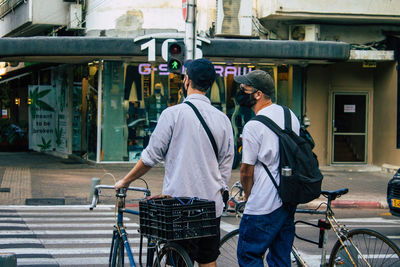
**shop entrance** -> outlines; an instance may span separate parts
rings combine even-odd
[[[333,119],[332,128],[333,132],[332,137],[332,163],[366,163],[367,159],[367,113],[368,93],[334,93],[333,98]]]

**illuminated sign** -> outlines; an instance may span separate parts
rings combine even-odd
[[[6,66],[6,62],[0,62],[0,76],[4,75],[4,73],[5,75],[7,71]]]
[[[221,76],[222,77],[226,77],[229,75],[237,76],[238,75],[244,75],[253,70],[253,69],[249,67],[233,66],[227,66],[215,65],[214,67],[217,74]],[[144,75],[150,75],[152,71],[156,72],[160,75],[169,75],[168,68],[167,64],[160,64],[157,66],[152,66],[151,64],[147,63],[141,63],[143,64],[139,64],[138,69],[139,74]],[[184,73],[184,67],[182,67],[182,73]]]

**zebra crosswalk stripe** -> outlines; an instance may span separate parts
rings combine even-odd
[[[18,244],[35,244],[52,245],[83,244],[110,244],[111,242],[111,238],[78,238],[80,239],[74,238],[66,238],[58,239],[54,238],[50,239],[48,238],[44,239],[28,238],[0,238],[0,245],[11,244],[15,245]],[[131,244],[139,244],[140,240],[139,238],[129,238],[130,245]]]
[[[27,266],[43,266],[47,265],[64,266],[107,266],[113,227],[115,219],[114,214],[114,208],[110,206],[102,207],[93,211],[89,211],[88,206],[51,206],[47,207],[15,206],[0,206],[0,253],[16,253],[18,265]],[[138,262],[139,245],[140,241],[138,230],[138,218],[134,216],[125,217],[129,238],[136,262]],[[399,220],[388,221],[377,218],[370,218],[363,226],[357,219],[347,219],[341,220],[351,224],[345,226],[352,228],[356,226],[371,227],[400,227]],[[300,252],[311,266],[318,266],[320,259],[320,255],[310,255]],[[225,221],[221,225],[221,229],[228,232],[238,227]],[[142,252],[146,253],[145,247]]]
[[[24,258],[18,259],[18,265],[40,266],[49,265],[72,266],[77,266],[75,265],[84,266],[98,266],[102,265],[107,266],[109,260],[108,256],[106,257],[77,257],[69,258],[71,257],[43,258],[37,259],[33,262],[29,259]],[[139,261],[139,257],[134,255],[135,262],[138,263]],[[125,257],[125,263],[128,263],[129,261],[127,257]]]
[[[78,207],[74,206],[70,210],[67,206],[32,208],[25,206],[1,206],[0,211],[0,253],[16,253],[18,265],[41,266],[49,265],[64,266],[99,266],[108,264],[112,232],[115,220],[113,207],[104,207],[99,210],[91,211],[85,206]],[[138,230],[138,218],[125,216],[125,220],[132,252],[138,262],[139,245],[140,241]],[[144,259],[146,252],[144,247],[143,252]],[[130,261],[126,257],[126,262]]]
[[[62,217],[57,217],[53,218],[45,217],[25,217],[21,218],[15,217],[2,217],[1,219],[0,217],[0,222],[7,221],[20,222],[18,221],[32,222],[44,221],[49,222],[55,222],[59,221],[61,222],[88,221],[94,220],[97,221],[115,221],[114,217]],[[130,221],[130,219],[126,217],[125,221]]]
[[[67,224],[57,223],[53,224],[35,223],[26,223],[22,221],[20,222],[15,222],[17,223],[13,226],[25,226],[31,228],[29,229],[50,228],[79,228],[83,229],[88,228],[97,228],[102,227],[112,229],[115,222],[103,223],[79,224]],[[138,223],[125,223],[124,225],[127,227],[138,227]],[[6,227],[11,225],[8,223],[0,223],[0,227]]]

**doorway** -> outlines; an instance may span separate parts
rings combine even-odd
[[[368,115],[367,111],[368,103],[368,93],[335,93],[333,95],[333,101],[332,142],[332,163],[367,163],[367,119]]]

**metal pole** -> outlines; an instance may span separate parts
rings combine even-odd
[[[186,60],[193,59],[194,59],[195,43],[195,35],[196,37],[195,28],[196,7],[196,0],[188,0],[187,10],[188,8],[187,20],[185,26],[185,41],[186,53],[185,58]]]
[[[92,177],[91,184],[90,193],[89,202],[92,203],[92,200],[95,189],[96,186],[100,184],[100,178],[94,177]]]
[[[100,163],[101,155],[101,140],[102,120],[102,77],[103,61],[101,60],[99,61],[98,72],[98,89],[97,87],[98,94],[98,98],[97,117],[97,139],[96,158],[96,163]]]

